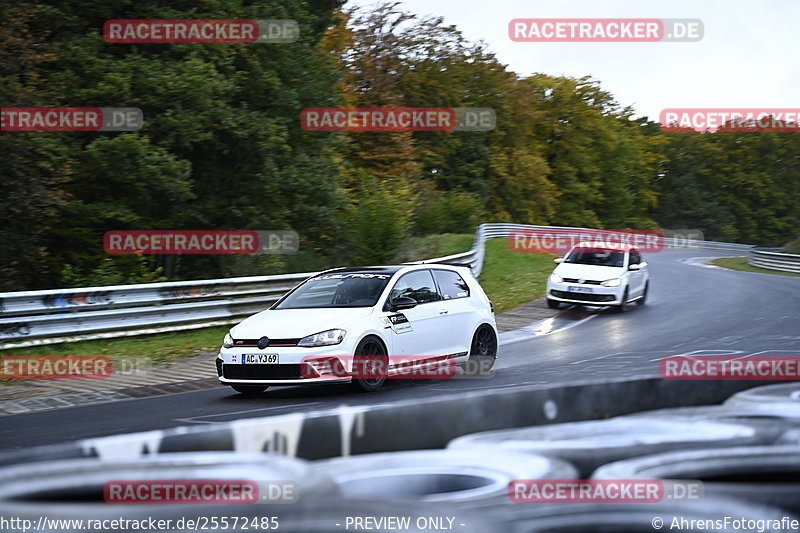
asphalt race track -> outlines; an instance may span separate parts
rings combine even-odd
[[[723,251],[671,250],[645,256],[651,271],[650,293],[647,306],[632,305],[622,314],[603,309],[565,329],[547,333],[548,324],[539,324],[537,334],[513,335],[513,341],[501,344],[496,375],[490,379],[461,379],[442,381],[403,381],[393,383],[377,394],[352,393],[347,386],[273,387],[258,398],[246,398],[223,386],[217,389],[1,417],[0,449],[17,449],[86,438],[196,424],[210,424],[237,419],[322,409],[343,405],[383,404],[415,398],[423,403],[427,397],[479,388],[495,389],[535,384],[547,384],[630,376],[658,375],[658,359],[667,356],[692,353],[711,355],[800,355],[800,278],[708,268],[686,261],[694,257],[726,255]]]

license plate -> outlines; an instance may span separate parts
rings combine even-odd
[[[572,286],[568,287],[568,292],[581,293],[593,293],[593,288],[589,287],[577,287]]]
[[[278,354],[242,354],[242,364],[279,364],[279,358]]]

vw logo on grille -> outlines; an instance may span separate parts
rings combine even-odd
[[[583,284],[587,281],[584,279],[579,279],[578,282],[579,284]]]
[[[259,339],[257,343],[257,347],[260,349],[264,349],[268,347],[270,342],[269,338],[265,336],[264,336]]]

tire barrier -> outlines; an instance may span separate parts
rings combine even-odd
[[[753,410],[788,418],[800,418],[800,383],[786,383],[780,384],[763,386],[745,390],[735,394],[725,401],[724,406],[728,408]]]
[[[75,442],[24,449],[0,453],[0,466],[30,462],[87,457],[122,456],[132,460],[146,455],[179,452],[222,451],[257,452],[267,450],[311,460],[358,454],[403,450],[444,448],[452,440],[463,435],[500,429],[612,417],[644,410],[721,402],[734,393],[753,386],[753,382],[735,381],[694,382],[643,378],[624,378],[598,383],[592,382],[544,387],[528,385],[501,389],[487,389],[444,395],[421,402],[415,399],[374,406],[344,406],[334,409],[250,419],[96,438]]]
[[[145,457],[134,460],[104,460],[97,458],[43,462],[0,468],[0,515],[41,515],[42,506],[53,512],[68,511],[78,514],[94,514],[110,507],[116,507],[117,512],[129,506],[105,503],[104,491],[105,483],[115,481],[130,482],[176,480],[189,482],[202,481],[224,481],[292,483],[298,498],[311,499],[336,495],[336,486],[332,481],[313,471],[307,462],[274,454],[236,454],[228,452],[207,452],[203,453],[176,453]],[[159,505],[141,504],[133,506],[150,510]]]
[[[546,455],[564,460],[577,467],[581,476],[586,477],[601,465],[622,459],[672,450],[757,444],[764,442],[754,428],[740,424],[697,421],[678,421],[643,418],[633,420],[620,418],[602,421],[591,421],[479,433],[458,438],[448,445],[449,449],[458,450],[497,451]]]
[[[788,514],[781,509],[753,504],[743,501],[716,498],[697,502],[640,503],[567,503],[559,504],[515,505],[503,510],[503,520],[509,524],[505,531],[512,533],[584,533],[588,531],[604,533],[652,533],[659,530],[688,532],[723,531],[756,531],[754,527],[748,528],[732,522],[728,524],[722,523],[720,527],[704,527],[726,516],[761,522],[780,520]],[[670,527],[676,518],[685,520],[688,524],[678,528]],[[764,532],[782,532],[781,528],[768,527],[757,530]]]
[[[703,421],[742,424],[754,428],[765,443],[781,443],[788,431],[800,431],[800,410],[796,413],[760,411],[756,409],[738,409],[731,406],[721,405],[717,406],[708,406],[672,408],[643,412],[617,417],[621,419],[634,420],[644,418],[683,421]]]
[[[795,513],[800,512],[800,449],[796,446],[747,446],[728,448],[711,448],[700,450],[669,452],[624,460],[601,466],[592,477],[596,479],[689,479],[702,481],[704,494],[709,497],[731,497],[751,502],[783,508]]]
[[[424,450],[417,451],[371,454],[314,462],[314,471],[321,476],[333,479],[344,497],[357,500],[367,498],[397,501],[498,504],[509,503],[508,486],[514,479],[575,479],[577,471],[566,462],[541,456],[506,453],[491,455],[481,452],[453,450]]]

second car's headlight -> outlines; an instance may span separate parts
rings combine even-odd
[[[233,339],[230,332],[228,332],[225,336],[223,340],[223,347],[225,348],[229,348],[233,347],[234,343],[233,344]]]
[[[563,278],[560,276],[554,273],[550,275],[550,281],[556,283],[561,283],[563,282]]]
[[[615,278],[613,279],[612,279],[601,282],[601,285],[607,287],[616,287],[620,285],[620,280],[619,278]]]
[[[297,345],[303,347],[308,347],[327,346],[339,344],[344,340],[346,333],[344,330],[338,329],[329,330],[305,337],[299,341]]]

